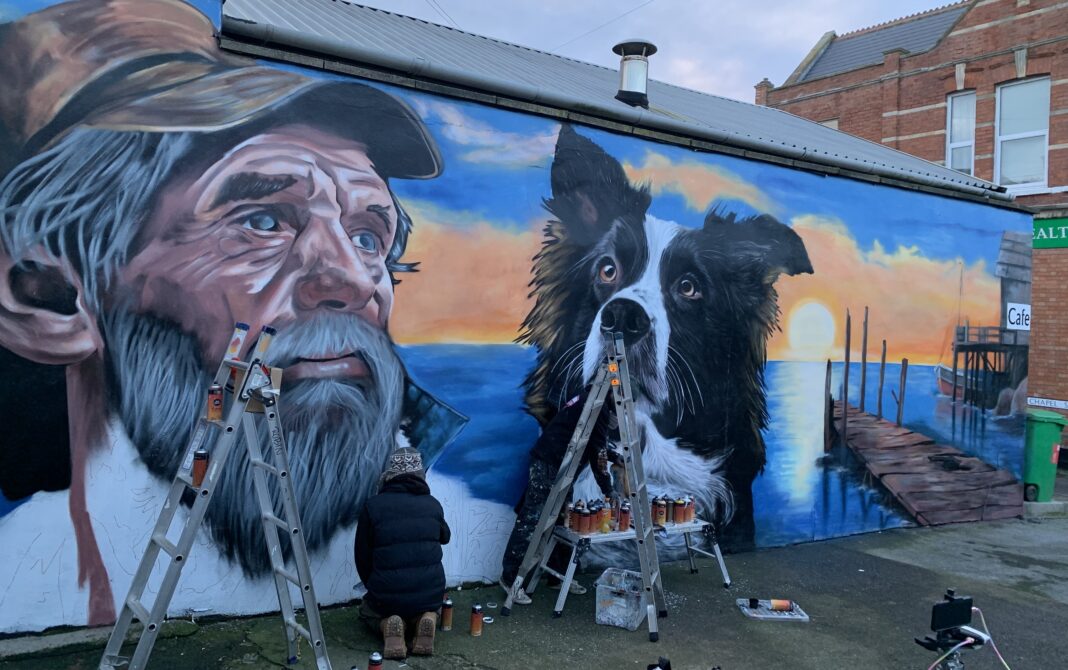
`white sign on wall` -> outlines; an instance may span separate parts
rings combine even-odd
[[[1028,397],[1027,402],[1028,406],[1043,407],[1057,409],[1068,410],[1068,401],[1034,397]]]
[[[1016,330],[1029,331],[1031,323],[1031,304],[1007,303],[1006,320],[1006,328],[1010,330]]]

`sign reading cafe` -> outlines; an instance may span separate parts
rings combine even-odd
[[[1063,248],[1068,247],[1068,218],[1034,220],[1033,239],[1033,248]]]

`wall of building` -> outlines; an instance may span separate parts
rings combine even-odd
[[[1016,202],[1036,209],[1036,220],[1068,216],[1068,33],[1068,4],[1058,0],[988,0],[974,4],[935,48],[922,54],[887,53],[883,64],[777,88],[758,85],[758,94],[767,104],[820,122],[837,117],[840,130],[891,146],[942,165],[946,158],[947,95],[962,90],[976,91],[975,176],[994,180],[996,93],[999,85],[1031,77],[1045,76],[1051,79],[1047,192],[1019,194]],[[1033,318],[1028,395],[1068,404],[1064,372],[1067,361],[1062,343],[1068,340],[1068,330],[1058,306],[1068,301],[1063,275],[1066,258],[1062,249],[1036,249],[1034,256]],[[1027,55],[1019,68],[1016,52],[1021,50]]]
[[[834,360],[832,388],[842,384],[846,313],[870,308],[871,354],[885,337],[891,362],[910,359],[905,421],[939,440],[958,443],[998,467],[1019,473],[1022,429],[1018,419],[966,423],[976,429],[964,435],[935,384],[949,334],[958,322],[996,319],[1002,304],[996,262],[1005,231],[1028,231],[1029,218],[1019,212],[672,146],[406,89],[239,58],[216,49],[217,4],[198,2],[207,17],[176,0],[85,0],[5,3],[0,28],[0,70],[18,73],[0,86],[0,322],[0,459],[0,632],[109,623],[133,576],[234,321],[278,327],[274,362],[283,369],[283,416],[320,600],[342,603],[362,593],[351,561],[355,518],[395,444],[419,447],[454,535],[444,554],[448,580],[495,580],[539,426],[582,387],[598,360],[600,327],[613,317],[633,326],[632,354],[646,435],[646,465],[654,494],[693,494],[733,549],[784,544],[910,524],[909,513],[866,485],[858,470],[824,458],[824,361]],[[172,614],[269,612],[274,597],[244,467],[229,467],[171,605]],[[890,414],[899,374],[892,362],[883,399]],[[860,366],[854,362],[849,390],[857,398]],[[858,318],[854,318],[853,361],[859,360]],[[577,494],[598,494],[586,476]]]

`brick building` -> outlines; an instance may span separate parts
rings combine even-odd
[[[842,35],[827,32],[780,87],[765,79],[756,85],[756,103],[790,112],[1001,185],[1035,213],[1029,403],[1051,406],[1068,414],[1068,286],[1068,3],[1061,0],[967,0]]]

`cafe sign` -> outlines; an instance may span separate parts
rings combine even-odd
[[[1052,219],[1034,219],[1033,248],[1068,248],[1068,218],[1056,218]]]

